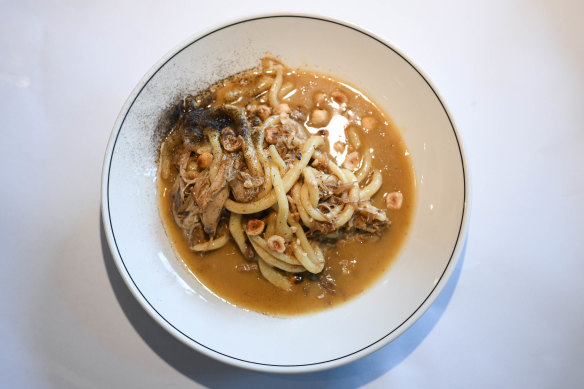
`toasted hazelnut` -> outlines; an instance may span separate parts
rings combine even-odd
[[[230,127],[224,127],[221,131],[220,141],[223,147],[226,151],[231,152],[238,150],[242,146],[243,142],[243,138],[241,136],[237,136],[234,130]]]
[[[316,92],[313,96],[313,101],[316,106],[320,106],[324,103],[326,95],[322,92]]]
[[[310,119],[313,125],[318,127],[323,126],[327,124],[329,120],[329,116],[328,111],[321,109],[316,109],[312,111]]]
[[[247,235],[251,235],[253,236],[261,234],[264,230],[265,224],[262,220],[256,219],[249,219],[247,223],[245,231]]]
[[[213,158],[212,154],[208,152],[203,152],[197,159],[197,164],[204,169],[204,168],[208,168],[211,165]]]
[[[282,253],[285,251],[285,242],[284,238],[278,235],[272,235],[272,236],[268,238],[267,243],[269,248],[277,252]]]
[[[338,141],[334,143],[333,147],[336,152],[340,153],[344,152],[346,146],[345,143],[341,142],[342,141]]]
[[[335,91],[331,93],[331,97],[334,101],[340,105],[341,105],[347,102],[347,96],[343,93],[339,91]]]
[[[236,133],[231,127],[227,126],[228,127],[224,127],[220,132],[221,137],[234,136],[236,136]]]
[[[277,127],[273,126],[268,126],[265,130],[265,139],[268,144],[273,144],[277,143],[279,135],[280,135],[280,131]]]
[[[400,192],[392,192],[387,194],[385,199],[386,207],[389,209],[393,210],[397,210],[401,208],[403,201],[403,194]]]
[[[347,155],[343,164],[344,167],[350,170],[354,170],[359,166],[360,160],[358,152],[352,152]]]
[[[241,148],[243,144],[243,138],[240,134],[236,137],[232,136],[224,137],[221,138],[222,144],[224,149],[229,152],[233,152]]]
[[[263,120],[265,120],[270,116],[272,111],[271,107],[261,104],[263,105],[258,106],[256,110],[256,114]]]
[[[361,123],[362,127],[366,130],[373,130],[375,127],[377,123],[375,119],[374,118],[370,116],[366,116],[361,119]]]
[[[290,114],[291,112],[291,110],[288,104],[284,103],[280,103],[274,110],[274,114],[278,115],[279,114],[283,113]]]

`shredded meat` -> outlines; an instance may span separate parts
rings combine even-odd
[[[380,236],[391,224],[390,220],[380,221],[369,216],[358,213],[356,213],[353,217],[347,224],[348,229],[353,232],[366,233],[375,236]]]
[[[211,183],[209,170],[205,170],[195,178],[193,188],[193,193],[195,200],[201,211],[201,219],[205,232],[211,236],[215,235],[216,229],[223,206],[229,195],[229,189],[227,185],[227,177],[233,175],[232,170],[233,160],[228,157],[219,163],[215,178]]]

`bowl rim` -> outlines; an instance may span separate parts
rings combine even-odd
[[[146,312],[164,329],[184,344],[207,356],[233,366],[259,371],[277,373],[303,373],[333,368],[352,362],[378,350],[397,338],[415,323],[428,309],[437,298],[447,283],[457,264],[467,238],[471,204],[469,168],[462,137],[456,125],[451,112],[438,90],[427,75],[407,56],[393,44],[365,28],[343,20],[317,14],[305,13],[261,13],[229,20],[193,34],[175,46],[157,61],[141,78],[124,103],[117,117],[108,141],[102,167],[101,190],[101,213],[106,239],[116,265],[126,285],[134,297]],[[286,365],[270,364],[246,360],[228,355],[204,345],[181,331],[163,317],[142,293],[135,283],[122,258],[113,231],[109,203],[109,178],[114,148],[124,122],[136,99],[160,69],[174,57],[191,45],[212,34],[239,24],[265,19],[290,18],[309,19],[338,25],[352,30],[376,41],[395,53],[410,65],[430,88],[441,105],[451,125],[460,156],[463,182],[463,199],[462,214],[456,242],[447,264],[437,282],[417,308],[395,328],[376,341],[354,352],[329,360],[304,364]]]

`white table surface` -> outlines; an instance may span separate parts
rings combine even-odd
[[[584,22],[584,3],[577,1],[391,2],[362,0],[357,2],[273,1],[234,2],[154,1],[90,1],[0,1],[0,156],[5,175],[1,186],[0,351],[0,388],[235,387],[297,387],[568,388],[584,387]],[[411,57],[435,82],[451,109],[466,147],[472,180],[472,208],[467,246],[448,285],[427,313],[398,340],[360,361],[328,371],[301,375],[275,375],[247,371],[219,363],[188,348],[161,329],[138,304],[121,279],[105,241],[100,218],[100,181],[103,156],[113,123],[126,97],[145,72],[168,50],[191,35],[232,20],[259,12],[316,12],[358,24],[387,39]]]

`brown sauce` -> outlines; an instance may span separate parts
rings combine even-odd
[[[308,113],[315,108],[313,97],[316,92],[323,92],[328,95],[334,91],[342,91],[348,98],[346,112],[333,115],[327,127],[313,128],[308,120],[305,124],[312,134],[323,128],[328,130],[331,155],[335,156],[339,165],[344,159],[344,154],[333,151],[333,144],[338,140],[345,142],[345,130],[350,126],[357,126],[361,142],[360,150],[370,149],[373,156],[373,168],[382,171],[383,185],[372,200],[373,205],[384,210],[392,224],[380,238],[362,242],[358,240],[342,241],[331,247],[325,248],[326,268],[336,282],[336,292],[332,293],[324,291],[318,283],[306,277],[289,292],[278,289],[266,280],[257,272],[238,272],[235,267],[246,262],[236,245],[232,242],[218,250],[201,255],[191,251],[180,230],[175,224],[170,210],[168,194],[174,178],[158,179],[159,206],[162,219],[168,236],[179,256],[199,281],[220,298],[240,307],[268,314],[285,316],[312,312],[341,304],[358,295],[371,286],[391,267],[406,239],[412,220],[415,207],[415,184],[413,168],[406,146],[393,123],[375,104],[353,87],[324,75],[300,71],[291,71],[284,76],[284,84],[293,83],[294,89],[282,100],[293,108],[300,107]],[[243,79],[253,79],[258,77],[257,72],[225,80],[216,90],[217,104],[222,103],[226,92],[240,87]],[[400,210],[385,209],[384,194],[399,191],[403,194],[403,204]],[[367,131],[360,127],[360,118],[372,116],[377,124],[375,129]]]

